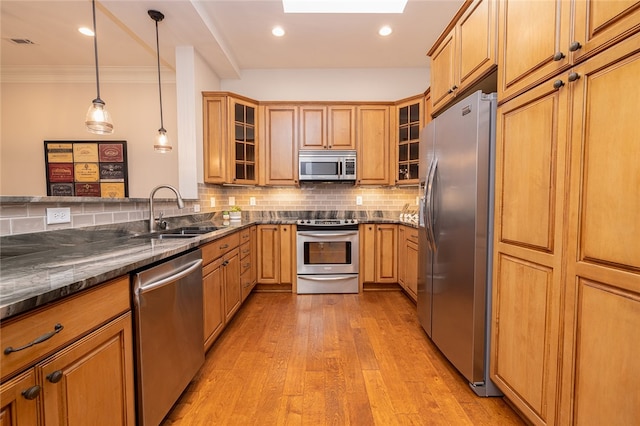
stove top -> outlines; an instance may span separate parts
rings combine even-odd
[[[302,225],[322,227],[324,226],[331,227],[351,225],[358,225],[358,219],[300,219],[296,221],[298,225]]]

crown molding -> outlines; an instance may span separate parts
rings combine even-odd
[[[95,67],[91,66],[6,66],[0,68],[0,83],[95,83]],[[100,83],[142,84],[141,83],[158,84],[157,68],[148,66],[144,67],[128,67],[100,66]],[[174,70],[161,66],[161,79],[163,84],[175,84],[175,74]]]

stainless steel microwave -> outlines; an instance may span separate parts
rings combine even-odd
[[[299,152],[299,181],[342,181],[344,182],[356,180],[356,150],[305,150]]]

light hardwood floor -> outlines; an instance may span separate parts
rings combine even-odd
[[[251,295],[206,356],[205,364],[164,421],[162,425],[509,425],[524,424],[502,399],[477,397],[469,388],[463,377],[451,366],[430,341],[418,323],[414,304],[398,291],[341,295],[296,295],[280,293],[257,293]]]

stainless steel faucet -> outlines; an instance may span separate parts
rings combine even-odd
[[[154,210],[154,206],[153,199],[156,192],[160,189],[164,188],[172,190],[175,194],[178,207],[180,209],[184,208],[184,202],[180,194],[176,188],[170,185],[159,185],[152,190],[150,194],[149,201],[150,216],[149,221],[149,228],[150,232],[156,232],[156,222],[161,229],[166,229],[167,223],[162,220],[162,212],[160,213],[159,218],[155,218]]]

